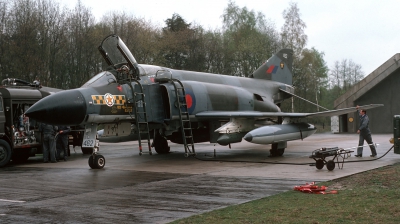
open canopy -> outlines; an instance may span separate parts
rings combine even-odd
[[[124,42],[117,35],[113,34],[114,35],[107,36],[102,42],[98,49],[110,67],[111,66],[115,66],[124,64],[130,67],[130,69],[137,70],[137,63],[135,59],[132,54],[126,46]]]

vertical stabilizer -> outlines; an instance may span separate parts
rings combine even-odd
[[[270,58],[249,77],[260,79],[265,79],[284,83],[292,86],[292,72],[293,52],[291,49],[283,49],[276,53]]]

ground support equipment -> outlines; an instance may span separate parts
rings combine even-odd
[[[317,169],[322,169],[326,164],[327,169],[330,171],[334,170],[335,166],[335,158],[338,165],[339,169],[343,169],[344,161],[344,160],[348,158],[353,151],[336,147],[332,147],[334,148],[324,148],[318,149],[313,151],[311,156],[308,158],[313,158],[316,162],[315,164]],[[334,156],[332,160],[326,161],[326,157]],[[341,158],[341,160],[338,159]]]

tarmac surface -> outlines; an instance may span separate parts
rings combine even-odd
[[[43,163],[40,155],[29,159],[25,164],[12,164],[0,169],[0,223],[164,223],[232,205],[244,203],[249,201],[292,190],[294,186],[314,181],[319,182],[331,180],[400,162],[400,155],[390,152],[381,159],[370,161],[370,148],[364,148],[364,158],[349,157],[341,170],[337,167],[331,172],[325,168],[319,170],[307,164],[316,162],[309,158],[313,150],[325,147],[337,147],[348,149],[356,146],[358,142],[358,134],[335,134],[325,133],[314,135],[303,140],[289,142],[283,158],[268,158],[270,146],[250,144],[246,142],[232,144],[232,148],[206,143],[195,144],[198,159],[184,156],[183,146],[171,143],[171,154],[159,155],[154,152],[151,156],[147,154],[139,156],[137,142],[111,143],[101,143],[100,152],[106,159],[105,169],[93,170],[88,167],[88,155],[83,155],[77,147],[75,152],[71,147],[71,156],[68,162]],[[377,148],[378,156],[382,156],[393,145],[388,142],[392,134],[372,134],[374,142],[380,144]],[[271,163],[293,163],[292,165]],[[328,156],[327,160],[334,158]]]

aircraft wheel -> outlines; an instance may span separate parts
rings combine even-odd
[[[4,166],[10,161],[11,157],[11,149],[9,145],[6,141],[0,139],[0,167],[2,167]]]
[[[167,140],[163,137],[157,132],[156,132],[154,140],[154,145],[155,151],[159,154],[165,154],[170,152],[170,146],[169,148]]]
[[[279,156],[283,156],[285,149],[286,148],[280,148],[282,149],[277,149],[277,155]]]
[[[324,161],[322,159],[318,159],[317,161],[316,159],[316,168],[320,170],[321,169],[324,167]]]
[[[170,152],[170,147],[166,146],[168,147],[158,147],[160,148],[155,147],[155,151],[159,154],[166,154]]]
[[[96,155],[94,160],[95,162],[96,167],[97,165],[97,169],[102,169],[105,165],[105,160],[104,156],[100,155]]]
[[[94,165],[94,162],[93,155],[91,155],[88,160],[88,165],[91,167],[89,168],[96,169]]]
[[[328,170],[330,171],[334,170],[335,166],[335,162],[333,160],[329,160],[326,165]]]
[[[272,143],[272,149],[270,149],[270,157],[274,157],[283,156],[285,149],[286,148],[275,148],[274,144],[275,145],[276,144],[277,147],[277,144],[275,142],[273,145]]]
[[[95,155],[95,156],[94,158],[92,154],[89,158],[88,162],[89,166],[93,169],[102,169],[105,165],[105,160],[104,156],[100,155]]]

